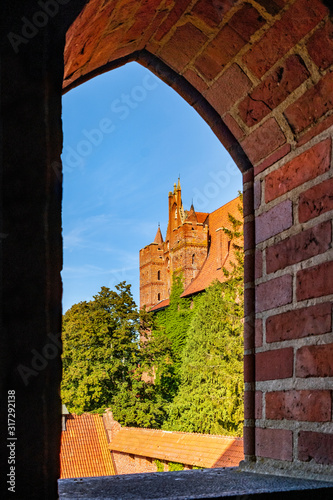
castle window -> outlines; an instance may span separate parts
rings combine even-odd
[[[177,219],[177,208],[175,211],[175,219]]]
[[[158,301],[160,301],[160,293],[158,293]]]
[[[192,257],[192,264],[194,264],[195,260],[195,254],[193,254]]]
[[[161,279],[160,276],[160,269],[157,274],[157,279],[160,280]]]

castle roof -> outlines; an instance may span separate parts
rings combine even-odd
[[[163,237],[161,231],[159,226],[154,240],[154,243],[161,244],[163,243]]]
[[[66,430],[62,430],[61,440],[60,463],[61,471],[60,478],[66,478],[89,477],[114,475],[115,472],[112,460],[108,447],[108,443],[102,417],[95,414],[83,414],[79,416],[71,413],[66,419]]]
[[[217,279],[222,282],[226,279],[222,271],[222,267],[230,268],[230,262],[232,262],[234,258],[234,252],[232,246],[224,262],[221,263],[221,267],[217,268],[218,254],[219,250],[217,242],[217,230],[230,225],[228,213],[236,214],[239,203],[239,198],[237,197],[208,215],[207,222],[209,226],[210,242],[209,252],[205,261],[201,269],[195,278],[182,293],[181,297],[186,297],[204,290],[211,284],[213,280]]]
[[[215,467],[225,467],[238,466],[240,461],[244,459],[243,443],[243,439],[229,436],[212,435],[182,432],[174,432],[151,429],[122,427],[112,440],[109,445],[110,450],[163,460],[172,461],[189,465],[193,465],[210,468]]]

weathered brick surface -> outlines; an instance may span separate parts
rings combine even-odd
[[[300,185],[326,172],[330,167],[331,143],[331,139],[326,139],[306,151],[281,167],[267,175],[265,179],[265,198],[266,202],[271,201]]]
[[[244,250],[248,250],[253,249],[255,244],[254,239],[255,239],[254,230],[254,222],[252,221],[248,221],[244,223]]]
[[[200,71],[202,75],[209,79],[214,78],[222,69],[240,50],[249,40],[252,34],[264,24],[264,20],[254,8],[247,3],[244,7],[234,14],[227,25],[222,28],[212,42],[205,49],[201,56],[199,56],[195,64],[196,68]]]
[[[333,73],[327,73],[320,81],[306,92],[296,101],[289,106],[284,112],[285,116],[293,130],[298,134],[311,124],[315,122],[333,108]]]
[[[278,149],[274,153],[270,155],[262,162],[254,167],[254,174],[257,175],[262,172],[267,168],[275,163],[281,159],[285,156],[290,152],[291,148],[290,144],[284,144],[283,146]]]
[[[333,434],[327,434],[316,432],[300,431],[298,437],[298,459],[305,462],[309,462],[312,460],[316,463],[325,465],[329,465],[333,464]]]
[[[252,391],[245,391],[244,394],[244,418],[247,419],[253,419],[254,417],[254,410],[255,406],[254,401],[255,401],[254,392]]]
[[[224,115],[232,106],[234,102],[235,102],[246,93],[251,86],[251,82],[245,74],[237,64],[230,66],[204,95],[207,99],[221,115]]]
[[[244,381],[247,382],[252,382],[255,380],[254,377],[254,356],[253,354],[249,354],[244,356]]]
[[[268,343],[301,338],[313,335],[325,334],[331,331],[332,327],[332,303],[324,303],[317,305],[294,310],[269,317],[266,321],[266,340]]]
[[[296,376],[304,378],[309,377],[333,377],[333,344],[326,345],[322,345],[304,346],[297,350],[296,357]]]
[[[331,392],[327,390],[316,390],[312,391],[306,390],[300,391],[290,390],[288,391],[279,391],[266,393],[266,418],[276,420],[281,420],[283,419],[301,421],[322,422],[326,422],[331,420],[332,407],[331,396]]]
[[[330,261],[305,269],[298,271],[296,278],[297,287],[296,288],[296,296],[298,301],[299,301],[315,297],[319,297],[331,294],[333,294],[333,261]]]
[[[248,254],[244,256],[244,283],[250,283],[254,281],[254,270],[253,259],[253,255]]]
[[[291,461],[293,457],[293,446],[292,431],[280,429],[260,428],[256,428],[256,455],[260,457],[270,458],[280,460]]]
[[[180,0],[175,2],[172,8],[169,13],[156,32],[154,38],[159,41],[164,37],[177,22],[186,9],[191,0]]]
[[[257,353],[256,355],[255,370],[255,375],[256,381],[260,381],[280,379],[290,378],[293,374],[293,348],[284,348],[281,349]]]
[[[192,10],[195,16],[196,16],[205,22],[209,26],[215,28],[223,19],[225,15],[235,3],[234,0],[226,0],[222,2],[208,2],[208,4],[206,0],[200,0],[196,2]]]
[[[255,322],[255,347],[261,347],[263,342],[263,324],[262,319],[256,319]]]
[[[291,227],[293,222],[292,207],[292,203],[290,200],[286,200],[275,206],[266,212],[257,217],[256,221],[255,230],[255,235],[256,243],[261,242]]]
[[[270,118],[258,128],[246,137],[241,143],[244,150],[253,164],[255,164],[275,150],[286,142],[286,139],[278,124],[274,118]]]
[[[302,83],[308,78],[309,73],[300,57],[296,55],[292,55],[268,77],[260,84],[239,104],[238,109],[240,115],[243,120],[248,126],[252,126],[259,122],[282,102]]]
[[[261,203],[261,181],[256,181],[254,184],[254,208],[255,210],[259,208]]]
[[[178,28],[170,40],[163,48],[161,52],[161,57],[173,67],[178,70],[182,70],[185,66],[195,55],[199,49],[207,40],[207,36],[192,24],[188,22],[184,25]],[[191,44],[187,43],[190,38]]]
[[[330,220],[308,229],[292,237],[286,239],[266,249],[266,270],[268,274],[284,268],[295,263],[300,262],[316,255],[321,254],[328,250],[331,246],[332,234],[332,228]]]
[[[292,289],[292,276],[288,274],[271,280],[270,281],[259,284],[256,289],[256,312],[260,312],[291,303],[293,294]]]
[[[249,318],[244,321],[244,350],[252,349],[254,344],[254,323],[253,318]]]
[[[233,117],[230,115],[228,114],[223,117],[223,120],[226,125],[234,136],[238,139],[242,138],[244,136],[244,132]]]
[[[312,36],[309,40],[307,44],[307,49],[311,57],[318,67],[322,70],[327,69],[333,62],[333,24],[329,19],[322,28],[317,30]]]
[[[245,189],[243,191],[243,216],[245,217],[254,213],[254,200],[253,195],[254,195],[253,191],[253,187],[252,186]]]
[[[300,135],[299,139],[297,141],[297,146],[299,147],[305,144],[309,141],[314,137],[318,136],[320,134],[328,128],[332,126],[333,122],[333,115],[329,115],[329,116],[325,118],[317,124],[313,125],[308,131]]]
[[[276,15],[283,8],[285,4],[285,0],[257,0],[257,4],[258,3],[263,6],[266,10],[266,11],[272,15]]]
[[[262,391],[256,391],[255,394],[255,413],[254,415],[256,419],[261,419],[262,417],[262,405],[263,395]]]
[[[280,20],[276,22],[270,30],[244,55],[243,60],[255,75],[261,78],[270,68],[277,61],[296,43],[318,24],[323,17],[327,14],[327,9],[317,0],[297,0],[288,11],[284,13]]]
[[[328,211],[333,210],[333,178],[325,181],[309,189],[301,194],[299,200],[299,221],[302,223],[314,218]]]
[[[255,255],[255,279],[260,279],[258,278],[262,277],[263,271],[263,258],[262,251],[260,250],[256,250]]]
[[[208,87],[206,83],[201,79],[199,75],[198,75],[193,71],[189,69],[187,70],[186,70],[183,76],[200,92],[204,92]]]

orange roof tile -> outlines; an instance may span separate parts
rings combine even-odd
[[[201,269],[196,277],[188,286],[181,295],[183,297],[188,296],[206,289],[216,278],[223,283],[226,279],[221,268],[217,270],[217,254],[220,249],[218,249],[217,240],[217,235],[216,230],[222,227],[230,227],[228,215],[230,213],[239,219],[238,204],[239,206],[239,198],[237,197],[208,215],[209,234],[211,239],[209,253]],[[230,269],[230,264],[234,259],[234,253],[232,247],[224,263],[222,261],[222,267],[224,266]]]
[[[166,307],[169,306],[170,300],[168,299],[164,299],[166,300],[163,300],[158,303],[151,308],[150,311],[156,311],[158,310]]]
[[[197,218],[197,222],[200,223],[204,223],[207,218],[209,214],[210,213],[196,212],[195,211]]]
[[[243,442],[243,438],[238,438],[226,436],[195,434],[197,433],[176,432],[148,429],[122,427],[112,440],[109,445],[110,450],[163,460],[176,462],[188,465],[194,465],[209,468],[238,466],[240,461],[244,459]]]
[[[94,414],[83,414],[79,416],[71,413],[66,422],[66,431],[62,431],[61,442],[60,461],[61,473],[60,478],[65,478],[88,477],[114,475],[115,472],[110,452],[108,448],[108,443],[102,417]]]

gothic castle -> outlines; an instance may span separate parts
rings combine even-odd
[[[178,179],[178,185],[174,184],[174,190],[168,194],[169,208],[169,217],[165,241],[159,227],[153,243],[140,250],[140,307],[146,306],[147,309],[157,310],[168,306],[173,272],[182,272],[184,279],[184,291],[182,296],[187,297],[202,291],[215,279],[224,280],[223,267],[229,268],[233,252],[229,239],[222,229],[231,227],[228,213],[239,219],[238,205],[240,199],[235,199],[211,213],[196,212],[192,204],[189,211],[185,210],[182,203],[180,182]]]

